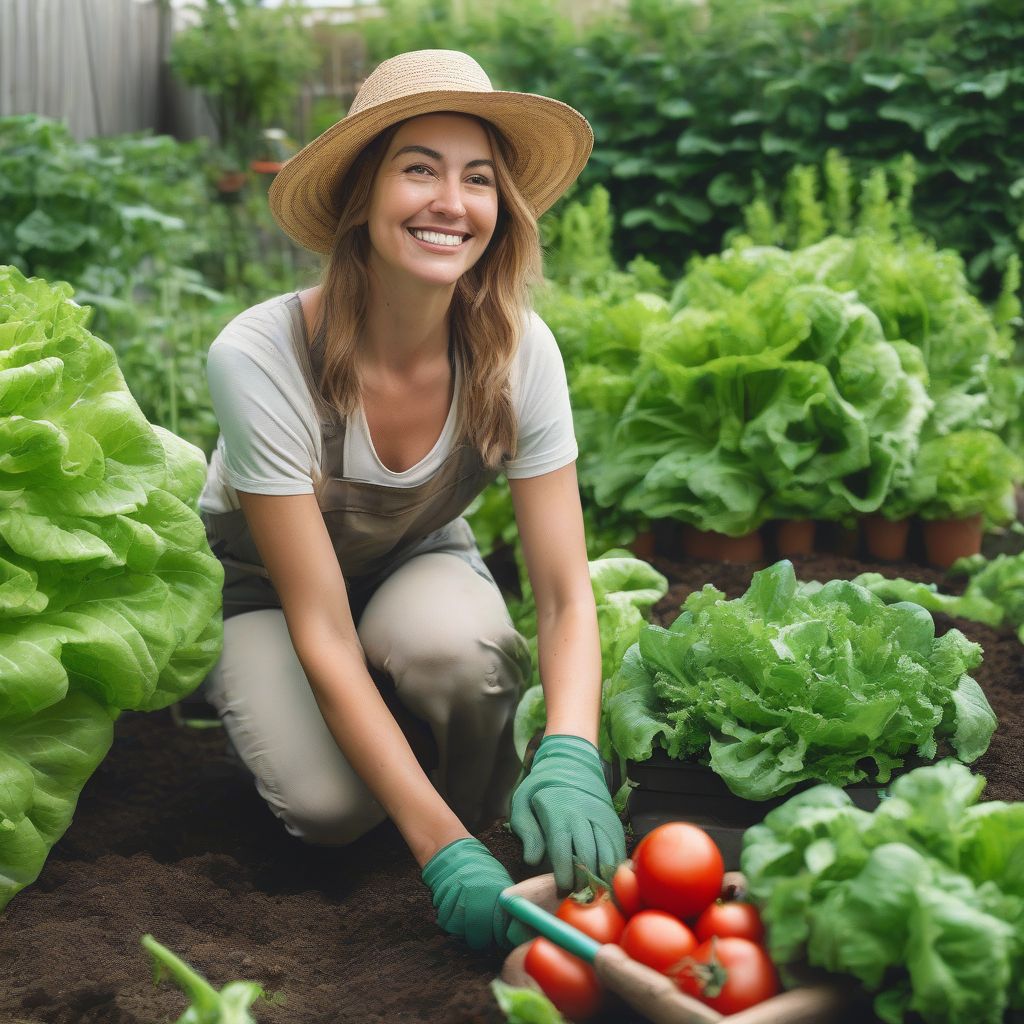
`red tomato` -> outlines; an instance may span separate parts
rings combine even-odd
[[[723,938],[713,937],[699,946],[690,959],[690,963],[674,975],[681,989],[726,1016],[742,1011],[775,995],[780,990],[779,981],[774,965],[762,947],[744,938],[730,937]]]
[[[588,902],[579,902],[571,896],[563,900],[556,912],[557,917],[575,927],[600,943],[617,943],[625,925],[625,919],[612,901],[608,889],[603,889],[595,898]]]
[[[575,1021],[584,1021],[597,1013],[603,1001],[603,990],[594,969],[583,961],[542,937],[531,941],[524,960],[524,969],[538,983],[545,994],[563,1015]]]
[[[619,944],[631,958],[662,973],[692,953],[699,945],[692,931],[676,917],[661,910],[643,910],[631,917],[622,933]]]
[[[720,895],[724,873],[724,864],[720,851],[708,834],[696,826],[683,822],[669,822],[654,829],[643,839],[634,852],[633,859],[641,902],[644,906],[665,910],[681,918],[692,917],[699,914]]]
[[[615,899],[626,918],[630,918],[641,909],[639,894],[636,877],[632,861],[626,860],[619,865],[613,876],[612,883]]]
[[[694,929],[697,939],[703,942],[714,936],[744,938],[756,943],[762,943],[764,936],[764,928],[757,908],[746,902],[717,900],[700,915]]]

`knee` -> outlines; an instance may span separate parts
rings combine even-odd
[[[514,699],[518,697],[531,670],[530,650],[524,638],[511,625],[486,635],[455,639],[428,638],[427,642],[393,656],[387,666],[399,695],[412,704],[446,702],[494,702],[496,698]]]
[[[289,833],[312,845],[337,846],[349,845],[387,818],[383,808],[369,796],[359,799],[350,794],[340,794],[331,786],[306,785],[279,808],[275,808]]]

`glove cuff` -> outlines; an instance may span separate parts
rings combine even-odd
[[[458,870],[468,862],[475,860],[481,853],[490,859],[490,853],[483,843],[473,837],[466,837],[449,843],[436,852],[422,869],[421,876],[423,883],[433,890],[437,884]]]
[[[555,734],[543,736],[534,757],[534,763],[550,756],[569,753],[591,755],[600,762],[599,749],[590,741],[582,737],[571,734]]]

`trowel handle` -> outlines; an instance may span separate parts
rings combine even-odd
[[[532,927],[543,936],[586,962],[592,964],[601,945],[574,927],[551,914],[524,897],[507,891],[500,893],[499,902],[513,917]]]

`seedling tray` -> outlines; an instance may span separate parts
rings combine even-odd
[[[782,1024],[836,1024],[843,1020],[854,999],[853,993],[838,980],[819,974],[806,974],[810,983],[786,991],[747,1010],[728,1016],[723,1016],[703,1003],[679,991],[669,979],[645,965],[630,960],[630,1001],[634,1011],[646,1016],[654,1024]],[[527,879],[512,887],[511,891],[522,896],[553,914],[561,901],[552,873]],[[541,990],[523,966],[529,943],[523,943],[506,957],[500,977],[507,984]],[[743,877],[733,872],[724,879],[723,896],[745,887]],[[611,1019],[606,1013],[600,1020]]]
[[[762,821],[768,812],[783,803],[801,789],[809,788],[816,783],[806,783],[780,798],[762,801],[744,799],[733,794],[724,781],[709,767],[672,758],[660,748],[655,749],[650,759],[637,762],[627,761],[627,774],[636,784],[628,799],[627,812],[632,829],[638,839],[666,821],[684,820],[699,825],[713,838],[721,850],[727,870],[738,870],[743,834],[747,828]],[[864,782],[845,787],[855,806],[871,811],[877,807],[885,786]]]

